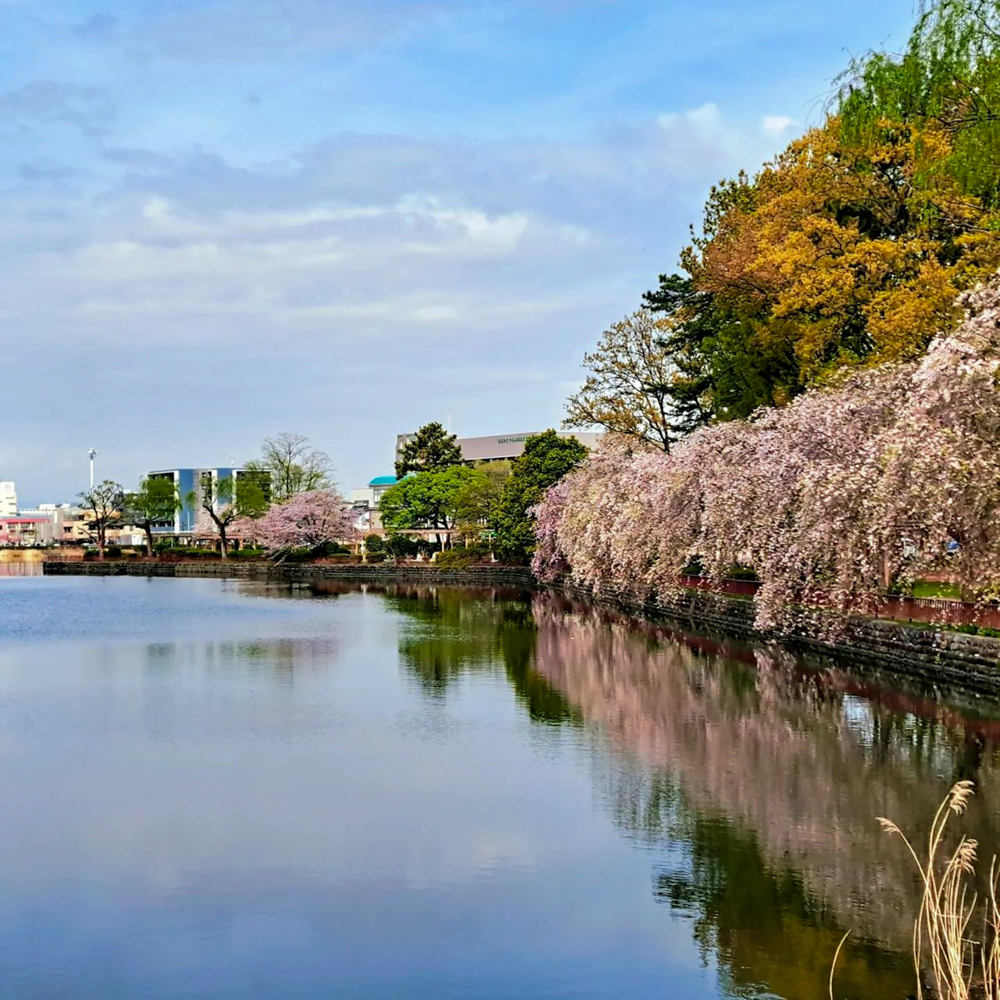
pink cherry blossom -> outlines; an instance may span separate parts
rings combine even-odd
[[[797,606],[819,603],[845,610],[865,610],[893,579],[911,579],[928,570],[946,568],[962,585],[984,597],[994,593],[1000,580],[1000,395],[1000,278],[987,285],[962,297],[967,317],[957,329],[936,338],[921,361],[891,364],[853,374],[836,385],[807,392],[786,408],[760,411],[753,418],[706,427],[678,444],[670,455],[612,437],[548,494],[536,511],[539,539],[534,568],[542,578],[568,571],[574,581],[594,587],[610,586],[642,598],[675,589],[680,568],[697,555],[707,575],[720,578],[736,563],[752,567],[762,581],[756,605],[760,628],[786,624]]]
[[[314,548],[329,542],[340,542],[353,539],[357,533],[354,524],[356,516],[337,492],[332,490],[315,490],[295,494],[285,503],[273,505],[262,517],[255,519],[244,518],[234,526],[233,533],[264,548],[273,553],[292,548]]]

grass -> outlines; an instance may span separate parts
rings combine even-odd
[[[917,598],[928,598],[951,599],[959,600],[961,596],[961,591],[958,584],[923,580],[916,580],[912,586],[912,597]]]
[[[969,885],[976,872],[977,842],[962,835],[950,853],[942,846],[949,821],[964,812],[973,791],[972,781],[961,781],[954,785],[938,809],[931,826],[925,857],[921,857],[912,843],[893,821],[883,818],[878,819],[884,830],[901,838],[917,869],[923,888],[920,907],[913,928],[912,947],[918,1000],[924,997],[923,976],[928,975],[933,996],[941,1000],[969,1000],[973,997],[989,1000],[1000,1000],[1000,910],[997,897],[999,874],[997,856],[992,859],[986,897],[981,901]],[[835,954],[830,979],[830,998],[834,999],[834,974],[843,939]]]

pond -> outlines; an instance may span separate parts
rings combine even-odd
[[[505,591],[325,585],[289,587],[229,581],[25,577],[0,579],[0,774],[5,820],[0,829],[0,996],[22,998],[604,998],[826,997],[830,960],[845,929],[853,932],[838,970],[837,997],[904,998],[914,987],[907,944],[918,895],[900,843],[878,829],[880,814],[920,831],[955,778],[973,777],[978,791],[965,825],[989,849],[1000,841],[999,721],[986,709],[862,681],[856,674],[768,649],[657,627],[555,597]]]

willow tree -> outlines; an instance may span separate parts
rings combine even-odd
[[[949,140],[946,155],[926,160],[916,180],[918,187],[931,186],[942,172],[954,179],[964,194],[994,208],[1000,201],[1000,4],[995,0],[943,0],[930,4],[924,2],[904,50],[899,54],[872,52],[854,61],[841,78],[836,102],[844,139],[853,145],[863,145],[899,126],[940,131]]]
[[[181,505],[180,497],[174,479],[154,476],[142,478],[137,491],[125,493],[122,501],[123,507],[122,518],[124,522],[133,524],[142,529],[146,538],[146,549],[147,557],[153,557],[153,543],[152,538],[154,526],[166,522],[172,522]]]
[[[265,513],[269,505],[259,481],[255,477],[242,475],[224,477],[217,480],[209,473],[204,473],[198,489],[188,492],[185,498],[186,503],[198,509],[195,533],[200,536],[219,539],[220,553],[223,559],[228,558],[229,532],[234,523],[261,516]]]

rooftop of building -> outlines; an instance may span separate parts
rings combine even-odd
[[[389,486],[393,485],[397,482],[397,478],[394,476],[379,476],[374,478],[369,482],[368,486]]]

